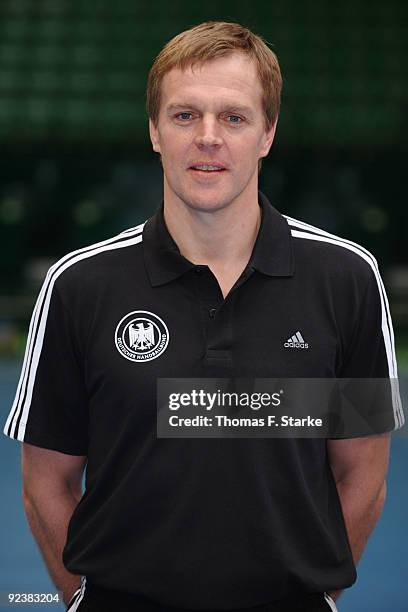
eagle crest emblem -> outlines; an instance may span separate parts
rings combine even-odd
[[[148,311],[140,311],[142,310],[129,313],[123,317],[117,326],[115,332],[115,345],[122,356],[129,360],[139,362],[150,361],[158,357],[164,352],[167,347],[169,339],[169,334],[167,326],[162,319],[155,314]]]
[[[129,342],[132,349],[137,350],[146,350],[150,348],[154,345],[154,329],[152,323],[148,323],[146,327],[143,322],[137,322],[139,323],[129,325]]]

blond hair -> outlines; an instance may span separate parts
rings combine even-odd
[[[262,100],[266,130],[270,129],[279,115],[282,80],[279,64],[276,56],[261,37],[253,33],[248,29],[236,23],[216,21],[209,21],[182,32],[169,41],[157,56],[149,73],[146,92],[147,102],[147,113],[153,124],[157,126],[161,99],[161,85],[164,75],[174,68],[184,69],[194,64],[198,64],[239,51],[243,52],[255,61],[263,93]]]

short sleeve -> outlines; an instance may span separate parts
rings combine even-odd
[[[88,405],[80,354],[73,330],[72,320],[66,305],[63,303],[60,292],[54,280],[51,268],[43,285],[32,315],[22,369],[15,399],[4,428],[4,433],[11,438],[38,446],[74,455],[87,455],[88,441]]]
[[[342,405],[347,406],[349,410],[355,410],[355,435],[335,435],[329,437],[355,437],[359,435],[378,434],[392,431],[401,428],[404,423],[404,415],[399,390],[393,328],[386,292],[377,265],[373,264],[369,270],[368,282],[361,289],[360,305],[354,322],[353,333],[343,361],[340,376],[343,384]]]

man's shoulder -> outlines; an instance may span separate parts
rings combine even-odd
[[[143,238],[143,230],[145,222],[125,230],[111,237],[68,253],[57,261],[49,268],[46,279],[46,283],[55,283],[60,287],[68,286],[81,280],[82,284],[90,281],[93,276],[106,273],[112,270],[113,274],[116,267],[126,265],[126,261],[135,261],[135,249],[139,251]]]
[[[304,264],[312,270],[333,272],[341,276],[351,274],[362,280],[378,274],[378,264],[374,255],[362,245],[305,222],[283,214],[287,222],[299,256]]]

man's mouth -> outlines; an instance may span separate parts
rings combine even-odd
[[[210,173],[213,172],[221,172],[226,170],[226,168],[222,166],[218,165],[206,164],[199,164],[195,165],[189,167],[190,171],[191,170]]]

